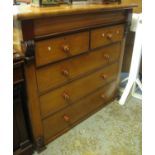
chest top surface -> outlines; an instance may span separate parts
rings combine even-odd
[[[117,4],[113,3],[115,4],[96,4],[78,5],[63,5],[51,7],[34,7],[29,5],[17,6],[14,7],[14,17],[17,17],[17,19],[22,20],[34,19],[38,18],[49,17],[55,16],[66,15],[86,13],[100,12],[104,11],[119,10],[124,9],[128,9],[138,6],[135,4],[120,3],[122,4],[115,3]]]

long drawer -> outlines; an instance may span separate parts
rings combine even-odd
[[[92,49],[103,46],[109,44],[119,41],[121,41],[123,37],[124,33],[124,25],[118,25],[114,26],[101,28],[98,28],[91,31],[91,49]]]
[[[76,55],[81,54],[79,53],[87,52],[89,48],[89,32],[80,32],[82,33],[77,33],[60,37],[53,38],[36,42],[35,46],[36,56],[36,65],[39,66],[47,64],[53,62],[70,57]]]
[[[72,16],[57,16],[50,18],[38,19],[34,21],[34,35],[37,36],[41,36],[45,35],[61,33],[70,31],[82,29],[90,27],[95,26],[106,24],[125,22],[126,16],[125,10],[124,12],[120,11],[116,10],[118,11],[109,12],[109,11],[101,13],[102,12],[95,13],[91,13],[79,14]]]
[[[63,110],[56,114],[44,120],[43,121],[44,132],[45,142],[46,142],[50,139],[61,134],[64,130],[68,129],[75,123],[91,113],[99,107],[99,106],[104,105],[109,101],[110,101],[115,97],[116,89],[116,83],[114,82],[101,88],[89,95],[85,98]]]
[[[43,92],[50,89],[66,83],[76,78],[93,70],[108,64],[114,61],[119,59],[120,54],[121,50],[121,43],[116,43],[109,46],[108,46],[98,50],[84,54],[74,58],[66,60],[47,66],[37,69],[36,72],[37,79],[39,92]]]
[[[40,96],[40,100],[41,114],[43,118],[65,107],[71,105],[76,101],[81,98],[90,93],[98,88],[102,86],[106,83],[112,80],[116,79],[116,77],[118,73],[118,63],[115,63],[105,68],[99,70],[85,77],[70,83],[66,85],[48,93],[44,95]]]

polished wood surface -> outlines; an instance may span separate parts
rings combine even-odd
[[[133,3],[126,3],[122,2],[121,4],[116,3],[112,4],[102,4],[78,5],[63,5],[57,6],[50,8],[52,7],[37,7],[22,5],[24,6],[17,6],[15,9],[14,14],[14,18],[16,15],[19,20],[24,20],[33,19],[49,17],[56,16],[80,14],[89,13],[93,13],[105,11],[119,10],[132,9],[133,7],[137,7],[137,4]]]
[[[78,100],[79,99],[95,90],[104,85],[108,82],[113,80],[116,79],[117,74],[118,70],[118,63],[116,63],[104,69],[100,69],[100,70],[82,78],[73,82],[48,93],[40,97],[41,109],[41,114],[43,118],[67,106],[72,104]]]
[[[121,11],[117,10],[119,11],[110,12],[96,13],[90,13],[79,15],[79,14],[72,16],[63,16],[48,18],[40,19],[36,19],[34,23],[34,32],[36,37],[44,35],[55,34],[62,32],[73,31],[73,30],[82,29],[98,25],[104,25],[112,23],[124,22],[126,17],[126,16],[125,12]],[[63,22],[63,26],[62,28],[62,24]],[[49,25],[53,25],[52,27]]]
[[[91,31],[91,47],[92,49],[103,46],[109,44],[120,41],[121,40],[122,40],[124,33],[124,25],[116,25],[118,26],[113,26],[106,28],[108,27],[103,28],[99,28]]]
[[[97,69],[105,66],[112,62],[113,62],[119,59],[120,54],[121,46],[120,42],[108,46],[91,52],[88,52],[82,55],[69,59],[50,65],[43,67],[40,68],[36,70],[36,75],[38,84],[38,88],[40,93],[45,92],[53,88],[55,88],[63,84],[65,84],[75,79],[81,77],[79,76],[84,76],[84,75]],[[107,59],[107,56],[109,56],[109,59]]]
[[[98,107],[102,105],[103,107],[106,103],[106,102],[111,100],[116,92],[116,86],[114,82],[111,84],[101,88],[91,94],[88,95],[88,96],[69,107],[56,114],[55,115],[48,118],[43,121],[45,141],[49,141],[49,139],[54,137],[55,136],[61,135],[61,132],[66,129],[68,130],[72,125],[81,119],[86,116],[91,112],[98,108]]]
[[[31,123],[33,126],[32,130],[34,138],[35,137],[40,137],[41,134],[42,136],[43,130],[41,121],[40,110],[37,109],[40,109],[39,104],[39,100],[37,92],[37,85],[35,75],[35,69],[33,64],[28,64],[25,69],[25,73],[27,89],[28,101],[28,105],[31,121]],[[39,139],[35,139],[35,143],[38,143],[36,141]],[[38,144],[34,144],[36,145]]]
[[[137,7],[133,8],[133,12],[136,13],[142,13],[142,0],[122,0],[126,3],[129,4],[133,3],[137,4]]]
[[[68,58],[72,56],[77,55],[84,52],[87,52],[89,47],[89,33],[87,32],[81,32],[83,33],[78,33],[70,35],[66,35],[62,37],[59,37],[46,40],[36,42],[36,48],[35,46],[36,54],[36,65],[39,66],[47,64],[53,62],[63,59]],[[42,52],[43,51],[45,52]]]
[[[34,142],[36,148],[39,152],[46,147],[43,146],[84,119],[116,97],[117,88],[118,88],[120,72],[122,67],[122,61],[124,53],[124,47],[127,33],[131,23],[132,7],[136,5],[127,5],[123,4],[95,5],[81,5],[63,6],[65,5],[49,8],[36,8],[28,6],[22,6],[16,13],[15,19],[20,21],[22,34],[21,36],[22,46],[25,58],[25,71],[29,112],[31,123]],[[106,31],[106,40],[102,39],[98,36],[102,35]],[[105,86],[103,93],[99,90],[100,88]],[[111,85],[104,86],[108,83]]]

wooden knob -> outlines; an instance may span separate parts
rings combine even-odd
[[[104,57],[108,62],[110,60],[110,56],[107,54],[105,54]]]
[[[112,38],[112,34],[108,33],[110,34],[107,34],[107,37],[110,41]]]
[[[66,122],[69,122],[70,119],[69,116],[65,115],[63,117]]]
[[[107,75],[103,74],[101,76],[104,80],[107,79]]]
[[[106,34],[102,33],[102,37],[105,37],[105,35]]]
[[[105,99],[105,95],[103,94],[101,94],[101,98],[104,99]]]
[[[121,32],[118,30],[117,29],[116,34],[119,34]]]
[[[63,48],[63,50],[67,53],[71,52],[70,51],[69,46],[68,45],[64,45]]]
[[[65,100],[69,100],[70,98],[69,94],[66,92],[65,91],[62,95]]]
[[[67,77],[69,76],[69,71],[65,69],[63,71],[62,69],[62,74]]]
[[[51,51],[51,47],[49,45],[48,47],[48,51]]]

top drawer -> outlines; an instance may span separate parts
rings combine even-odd
[[[62,16],[58,16],[46,18],[38,19],[34,20],[34,35],[37,37],[52,34],[64,33],[65,32],[77,30],[95,26],[100,25],[120,23],[122,23],[126,21],[126,11],[124,10],[117,11],[119,10],[115,11],[110,11],[98,12],[88,13],[86,10],[86,13]]]
[[[107,27],[103,28],[99,28],[91,31],[91,49],[93,49],[99,47],[116,42],[122,40],[124,32],[124,25],[119,25],[115,26]]]
[[[80,33],[79,33],[68,35],[62,37],[54,38],[42,41],[40,41],[36,42],[36,65],[39,66],[47,64],[53,62],[70,57],[76,55],[81,54],[79,53],[87,52],[89,48],[89,32],[82,32]]]

